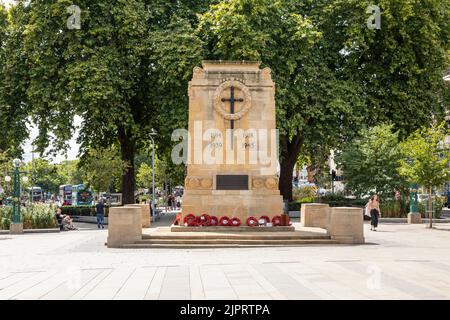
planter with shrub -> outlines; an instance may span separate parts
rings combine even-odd
[[[21,207],[21,213],[23,225],[23,229],[42,229],[57,228],[56,222],[54,217],[56,206],[44,204],[34,204],[30,206]],[[8,206],[0,207],[0,230],[9,230],[12,216],[12,207]]]

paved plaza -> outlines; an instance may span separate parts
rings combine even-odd
[[[365,227],[366,244],[354,246],[346,245],[330,245],[291,247],[196,249],[109,249],[104,245],[108,231],[92,229],[92,225],[81,225],[81,230],[61,233],[15,235],[0,235],[0,299],[330,299],[450,299],[450,225],[437,225],[439,229],[429,230],[424,225],[382,224],[377,232],[371,232],[367,223]]]

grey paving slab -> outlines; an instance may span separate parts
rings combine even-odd
[[[167,268],[159,297],[159,299],[164,300],[170,299],[183,300],[190,299],[190,282],[189,269],[186,265],[181,267],[169,267]]]
[[[114,298],[124,285],[126,281],[128,281],[131,275],[134,270],[130,268],[120,267],[115,269],[105,278],[97,285],[89,291],[87,295],[82,299],[91,300],[109,300]]]
[[[101,274],[106,271],[103,269],[91,269],[87,270],[81,270],[81,273],[79,277],[76,273],[72,275],[70,274],[66,275],[66,277],[63,282],[52,290],[41,296],[40,299],[51,300],[68,300],[75,296],[82,288],[86,288],[88,292],[88,284],[91,283],[95,284],[95,278]],[[81,299],[83,296],[79,295],[77,296]]]
[[[377,232],[371,232],[367,223],[365,229],[366,245],[335,245],[270,248],[246,248],[143,250],[108,249],[105,245],[108,230],[91,230],[87,228],[78,231],[49,234],[8,235],[0,244],[0,299],[224,299],[228,300],[247,299],[417,299],[450,299],[450,232],[426,229],[423,225],[381,224]]]
[[[167,267],[158,267],[153,277],[150,285],[144,298],[145,299],[151,300],[155,300],[159,299],[161,290],[164,280]]]
[[[20,294],[22,294],[27,291],[31,292],[35,286],[47,280],[52,277],[53,273],[54,272],[48,271],[44,272],[37,272],[30,276],[31,277],[26,277],[17,282],[10,286],[0,291],[0,299],[13,299]]]
[[[119,291],[113,299],[120,300],[142,300],[146,295],[157,269],[156,267],[145,267],[143,268],[136,268],[132,274]]]
[[[261,273],[271,284],[281,292],[289,299],[310,300],[315,299],[319,299],[321,298],[308,288],[297,281],[292,277],[282,271],[277,265],[273,264],[262,264],[260,265],[255,265],[255,269]]]
[[[200,268],[200,272],[201,276],[206,299],[220,299],[235,300],[239,298],[232,286],[225,274],[222,265],[205,265]]]

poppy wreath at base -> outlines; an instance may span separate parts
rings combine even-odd
[[[220,218],[219,223],[220,226],[229,226],[230,224],[230,219],[226,216],[224,216]]]
[[[235,217],[233,217],[230,221],[230,226],[237,227],[241,225],[241,220],[239,218]]]
[[[269,217],[267,216],[262,216],[261,215],[260,220],[263,219],[265,220],[266,224],[271,222]]]
[[[254,227],[258,226],[258,220],[254,217],[248,217],[246,221],[247,226]]]
[[[210,221],[209,225],[212,226],[218,226],[219,224],[219,220],[216,216],[212,216],[210,217]]]
[[[210,225],[210,221],[211,219],[209,215],[205,214],[202,215],[196,218],[196,221],[198,226],[208,226]]]
[[[183,220],[183,224],[189,226],[195,226],[197,225],[196,221],[196,217],[192,214],[189,214],[185,216]]]
[[[272,225],[275,226],[280,226],[281,224],[281,218],[280,216],[276,216],[274,217],[273,217],[272,221]]]

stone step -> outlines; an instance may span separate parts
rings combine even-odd
[[[141,240],[134,243],[137,245],[279,245],[324,244],[334,244],[339,242],[329,239],[284,239],[278,240],[266,239],[262,240],[242,239],[159,239],[155,240]]]
[[[208,239],[230,239],[237,240],[235,239],[250,240],[310,240],[308,239],[317,240],[325,240],[330,239],[330,236],[317,234],[313,235],[276,235],[256,235],[234,234],[223,234],[191,235],[148,235],[144,234],[142,237],[142,240],[192,240],[201,239],[199,240]]]
[[[219,243],[211,244],[212,243],[206,244],[178,244],[170,243],[164,244],[160,243],[156,243],[148,244],[150,243],[133,244],[123,245],[122,248],[127,249],[191,249],[200,249],[223,248],[251,248],[274,247],[294,247],[316,245],[336,245],[340,243],[333,240],[304,240],[294,243],[290,242],[267,244],[259,244],[237,243],[229,243],[223,244]]]
[[[172,224],[170,231],[173,232],[291,232],[295,231],[295,226],[288,226],[266,227],[257,227],[241,226],[237,227],[229,226],[218,226],[200,227],[196,227],[174,226]]]

